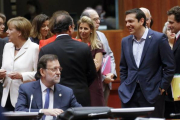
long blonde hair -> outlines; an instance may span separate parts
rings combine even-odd
[[[91,49],[93,50],[99,48],[103,47],[102,46],[101,42],[97,39],[97,36],[95,26],[92,20],[90,20],[92,19],[86,16],[84,16],[78,21],[78,25],[77,28],[78,26],[77,30],[78,29],[77,33],[77,37],[78,39],[82,39],[79,33],[79,28],[81,23],[87,23],[92,31],[92,33],[90,35],[90,39]],[[82,41],[84,42],[83,39]]]

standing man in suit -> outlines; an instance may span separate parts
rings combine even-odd
[[[46,119],[48,120],[52,119],[52,116],[56,116],[60,114],[64,111],[71,107],[81,107],[81,105],[77,102],[72,90],[72,89],[69,88],[62,85],[58,84],[60,81],[61,73],[62,69],[58,60],[58,56],[50,54],[49,55],[45,55],[41,57],[38,63],[37,72],[36,76],[40,77],[40,80],[23,84],[20,86],[18,100],[15,109],[17,111],[24,111],[28,112],[30,107],[32,113],[33,112],[40,112],[45,114],[46,116],[47,114]],[[32,102],[32,105],[30,106],[30,102]],[[32,99],[31,95],[32,96],[34,97]]]
[[[94,62],[92,57],[91,52],[87,44],[77,41],[73,40],[71,37],[74,31],[74,26],[73,19],[68,15],[64,14],[60,14],[56,16],[54,26],[54,32],[56,33],[57,37],[55,41],[41,48],[39,55],[39,59],[42,55],[47,54],[53,54],[57,55],[62,67],[63,67],[60,84],[64,85],[68,87],[72,88],[78,102],[83,106],[89,106],[91,105],[90,101],[90,97],[89,88],[88,88],[96,77],[96,70]]]
[[[175,59],[176,66],[175,73],[176,74],[180,74],[180,36],[179,38],[180,34],[180,7],[178,6],[176,6],[172,8],[167,12],[168,18],[168,22],[169,22],[168,26],[171,30],[171,32],[176,34],[175,38],[176,38],[174,42],[173,48],[173,52]],[[169,88],[168,92],[168,96],[167,103],[169,103],[165,105],[167,105],[167,109],[165,114],[175,113],[179,113],[180,111],[180,101],[175,101],[175,103],[172,97],[171,90],[171,88]]]
[[[126,11],[126,19],[125,17],[126,26],[129,31],[131,35],[128,36],[122,39],[121,48],[122,48],[121,53],[120,70],[120,74],[121,84],[118,89],[119,96],[122,102],[122,108],[141,107],[155,107],[155,109],[150,115],[150,117],[157,117],[161,118],[164,114],[164,102],[165,92],[169,86],[173,76],[175,67],[174,62],[174,58],[168,42],[167,38],[164,34],[154,31],[150,29],[146,28],[146,18],[144,13],[139,9],[137,8]]]
[[[108,54],[111,58],[111,73],[105,74],[107,75],[102,75],[103,87],[104,93],[105,103],[107,106],[108,102],[108,98],[110,93],[110,91],[112,88],[112,83],[117,76],[116,70],[115,66],[116,68],[113,52],[112,53],[111,48],[109,46],[108,41],[105,35],[103,35],[105,34],[99,31],[96,31],[98,39],[99,40],[103,43],[104,51],[105,49],[106,53],[103,57],[106,57]],[[81,15],[81,17],[85,16],[90,17],[93,21],[95,25],[96,30],[98,30],[100,23],[100,19],[98,14],[95,10],[91,8],[86,8],[88,9],[85,9]]]

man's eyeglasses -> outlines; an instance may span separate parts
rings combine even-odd
[[[100,18],[94,18],[91,20],[96,21],[100,20]]]
[[[56,67],[54,68],[47,68],[45,69],[49,70],[53,72],[57,72],[59,70],[61,73],[63,68],[61,67]]]
[[[146,18],[146,21],[149,21],[149,18]]]

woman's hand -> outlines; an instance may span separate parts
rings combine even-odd
[[[106,77],[103,82],[107,84],[114,81],[113,76],[114,78],[114,74],[113,73],[110,73],[106,74]]]
[[[0,69],[0,79],[1,79],[5,78],[6,74],[6,70]]]
[[[11,72],[13,73],[9,73],[8,76],[9,77],[12,79],[19,79],[23,80],[22,75],[21,73],[17,72]]]

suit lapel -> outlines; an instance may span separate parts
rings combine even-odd
[[[173,52],[175,52],[178,47],[179,47],[180,43],[180,36],[173,47]]]
[[[132,50],[133,46],[133,36],[132,36],[128,39],[129,45],[129,49],[130,55],[132,62],[134,65],[134,67],[135,65],[137,69],[137,66],[135,62],[135,60],[133,54],[133,48]]]
[[[139,68],[145,56],[151,42],[153,37],[153,34],[150,28],[148,34],[149,35],[147,35],[144,46],[142,54],[140,63]]]
[[[61,102],[62,104],[61,100],[63,95],[61,92],[61,88],[57,85],[59,84],[55,84],[54,89],[54,103],[53,108],[61,108]]]
[[[42,92],[41,91],[40,80],[36,81],[38,82],[35,82],[33,87],[34,89],[34,93],[33,94],[35,101],[37,105],[37,106],[38,109],[42,109],[43,105],[42,107]]]
[[[24,44],[20,50],[15,57],[15,59],[13,60],[15,60],[24,54],[27,50],[30,44],[30,40],[28,39]]]

